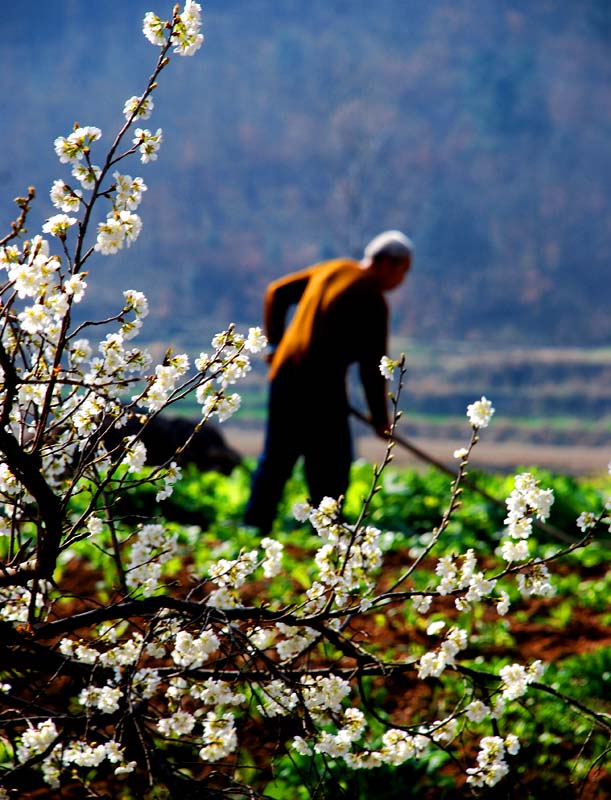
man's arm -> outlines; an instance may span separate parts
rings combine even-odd
[[[369,332],[359,364],[360,376],[371,417],[371,423],[378,435],[384,436],[389,427],[386,381],[379,368],[381,357],[386,354],[387,347],[388,310],[384,299],[379,306],[373,305],[369,310],[369,325],[366,326]]]
[[[299,301],[306,287],[312,273],[312,267],[308,269],[292,274],[271,283],[267,288],[264,301],[264,320],[265,332],[269,342],[272,347],[278,346],[284,333],[288,309]]]

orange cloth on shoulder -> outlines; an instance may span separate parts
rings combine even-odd
[[[313,379],[332,393],[340,390],[345,393],[345,377],[349,363],[358,363],[364,388],[374,423],[383,423],[387,418],[384,380],[379,371],[379,361],[386,351],[388,308],[381,290],[372,279],[370,272],[351,259],[337,259],[318,264],[273,282],[266,292],[264,310],[266,333],[271,344],[277,346],[270,368],[270,379],[275,378],[279,372],[289,369],[295,374],[302,374],[304,386]],[[284,329],[288,310],[295,303],[297,307],[289,326]]]

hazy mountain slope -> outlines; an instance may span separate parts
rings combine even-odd
[[[383,227],[407,229],[418,245],[415,272],[393,303],[396,329],[427,340],[458,338],[565,344],[607,344],[611,335],[609,264],[611,249],[611,14],[607,0],[523,3],[519,0],[434,0],[334,0],[217,0],[204,5],[207,42],[195,59],[175,59],[162,83],[152,124],[164,127],[167,139],[158,162],[148,168],[130,164],[132,174],[143,174],[150,189],[142,209],[145,226],[142,240],[120,257],[97,260],[95,302],[108,308],[126,282],[146,290],[155,304],[154,334],[198,340],[229,319],[258,320],[263,286],[273,276],[334,253],[356,253],[364,241]],[[22,9],[3,3],[0,110],[0,208],[6,221],[13,215],[8,200],[32,182],[39,188],[39,218],[52,214],[47,192],[53,178],[69,176],[54,157],[51,141],[77,121],[102,127],[108,141],[121,120],[122,101],[140,90],[155,52],[140,33],[140,22],[149,2],[120,3],[47,0]]]

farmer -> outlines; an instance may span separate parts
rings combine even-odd
[[[346,373],[350,364],[357,362],[370,413],[370,422],[378,434],[384,438],[389,425],[384,378],[378,367],[387,347],[388,307],[383,294],[400,285],[411,266],[412,244],[409,238],[395,230],[377,235],[366,247],[361,262],[344,258],[320,263],[271,283],[266,292],[264,306],[264,323],[270,346],[270,383],[268,421],[264,449],[253,477],[251,492],[244,522],[265,534],[270,531],[284,487],[298,458],[302,455],[311,503],[316,505],[326,496],[337,498],[347,491],[352,453],[346,383]],[[288,309],[297,304],[291,323],[285,328]]]

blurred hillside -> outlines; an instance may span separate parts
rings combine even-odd
[[[161,83],[150,127],[163,126],[166,139],[158,162],[147,167],[132,161],[126,171],[143,176],[150,189],[141,210],[145,226],[140,242],[118,257],[99,258],[91,275],[98,314],[114,308],[125,285],[145,290],[154,307],[149,335],[197,346],[227,321],[259,322],[262,292],[268,279],[334,254],[358,254],[363,243],[383,228],[404,228],[418,245],[414,274],[392,300],[395,333],[426,342],[465,341],[521,345],[603,346],[611,340],[611,146],[611,6],[608,1],[438,0],[212,0],[204,5],[206,44],[193,60],[176,58]],[[53,139],[68,132],[74,121],[101,126],[107,145],[120,124],[124,99],[141,91],[156,53],[139,31],[150,1],[47,0],[24,5],[2,2],[0,66],[0,210],[6,223],[14,216],[9,200],[32,183],[38,188],[36,220],[54,213],[47,196],[53,179],[70,175],[53,155]],[[172,4],[155,0],[154,11],[168,15]]]

